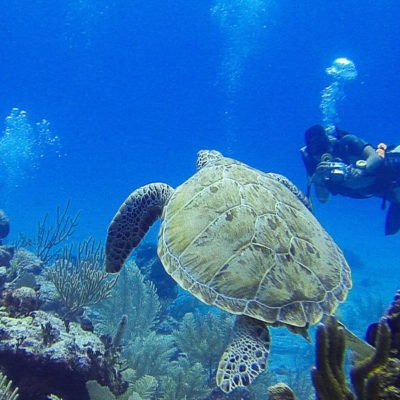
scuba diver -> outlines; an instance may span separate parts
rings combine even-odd
[[[385,225],[385,235],[393,235],[400,230],[400,146],[395,147],[380,143],[377,148],[353,134],[336,128],[334,135],[328,135],[324,127],[320,125],[314,125],[305,131],[305,146],[300,150],[306,168],[308,179],[307,196],[310,197],[311,186],[314,186],[316,196],[320,202],[328,202],[330,194],[360,199],[374,197],[379,197],[383,199],[383,209],[387,200],[390,202]]]

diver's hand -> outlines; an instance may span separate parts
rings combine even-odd
[[[371,183],[371,177],[367,175],[365,169],[349,166],[346,171],[344,182],[344,185],[349,188],[356,190],[362,188],[363,188]]]
[[[316,172],[323,174],[328,173],[332,168],[332,163],[328,161],[323,161],[319,163],[316,168]]]
[[[346,168],[345,180],[346,182],[350,182],[358,180],[363,178],[365,174],[365,170],[360,168],[350,166]]]
[[[330,174],[332,170],[332,164],[329,162],[320,162],[317,166],[314,174],[312,180],[314,182],[321,182],[326,181],[330,179]]]
[[[343,181],[345,177],[346,169],[348,166],[342,162],[321,161],[318,165],[317,164],[314,181]]]

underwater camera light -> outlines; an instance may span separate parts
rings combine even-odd
[[[357,76],[357,72],[355,64],[350,60],[346,58],[338,58],[334,60],[333,65],[326,69],[326,73],[332,77],[337,80],[354,80]]]

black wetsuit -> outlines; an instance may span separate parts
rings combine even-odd
[[[369,143],[350,133],[339,131],[337,137],[331,139],[332,148],[329,161],[339,161],[344,163],[347,165],[355,165],[356,161],[364,158],[363,152],[365,147],[369,145]],[[357,198],[368,198],[374,196],[377,190],[376,179],[372,179],[372,177],[365,177],[370,179],[371,183],[367,183],[365,187],[354,189],[347,186],[346,185],[344,180],[326,180],[325,185],[331,194],[337,195],[338,194],[348,197]],[[316,171],[317,167],[320,162],[309,156],[306,148],[302,153],[304,162],[307,172],[310,177],[313,176]]]
[[[341,180],[329,179],[324,180],[323,184],[330,193],[335,195],[338,194],[348,197],[357,198],[362,198],[379,197],[390,203],[386,218],[385,227],[385,235],[392,235],[400,231],[400,200],[399,196],[400,178],[400,147],[389,146],[385,152],[385,156],[373,170],[369,174],[366,170],[360,179],[365,179],[365,185],[357,188],[351,188],[346,181],[346,178]],[[356,136],[345,132],[339,132],[338,136],[331,139],[332,148],[329,161],[341,161],[347,166],[354,166],[357,160],[365,159],[365,148],[370,144]],[[311,177],[316,173],[317,168],[321,161],[317,161],[307,153],[307,148],[302,148],[303,161],[306,167],[307,173]]]

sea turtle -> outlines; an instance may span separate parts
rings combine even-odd
[[[176,282],[206,304],[213,305],[236,315],[233,338],[220,360],[216,378],[218,386],[226,393],[240,386],[247,386],[266,368],[270,345],[268,326],[284,326],[306,337],[308,327],[319,322],[323,316],[332,314],[340,302],[344,301],[352,285],[350,269],[341,251],[310,211],[308,202],[298,189],[283,175],[262,172],[213,150],[199,151],[197,163],[198,171],[184,183],[175,189],[165,183],[153,183],[135,190],[124,202],[113,219],[109,228],[106,246],[106,271],[119,272],[132,250],[137,246],[155,220],[161,217],[162,221],[158,241],[158,254],[166,270]]]

